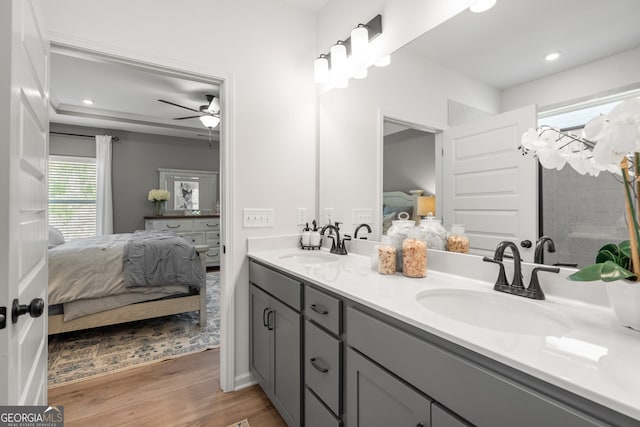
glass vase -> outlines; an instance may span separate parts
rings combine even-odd
[[[154,216],[162,216],[164,215],[164,211],[165,201],[154,201]]]

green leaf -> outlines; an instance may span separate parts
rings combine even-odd
[[[598,252],[604,251],[608,251],[612,253],[617,256],[619,255],[619,246],[615,244],[611,243],[609,243],[600,248]]]
[[[603,263],[599,264],[594,264],[587,266],[572,274],[567,278],[574,281],[592,281],[601,280]]]
[[[623,279],[636,278],[635,274],[615,263],[610,261],[606,261],[603,265],[601,273],[601,279],[605,282],[610,282]]]
[[[571,280],[576,281],[590,281],[601,280],[605,282],[610,282],[625,279],[634,279],[636,278],[635,274],[620,266],[614,262],[610,261],[607,261],[603,263],[592,264],[567,277]]]
[[[620,257],[616,254],[615,254],[610,251],[605,249],[601,249],[598,253],[596,257],[596,263],[603,263],[607,261],[611,261],[617,263],[615,264],[620,264]]]
[[[631,258],[631,249],[630,242],[631,241],[627,240],[622,242],[618,245],[618,249],[619,248],[621,253],[625,255],[627,258]]]

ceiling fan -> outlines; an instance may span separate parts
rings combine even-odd
[[[195,112],[200,114],[196,115],[174,118],[174,120],[183,120],[195,118],[199,118],[205,127],[210,128],[210,129],[216,127],[220,121],[220,107],[219,98],[212,95],[205,95],[208,104],[200,105],[199,109],[190,108],[173,102],[161,99],[157,101]]]

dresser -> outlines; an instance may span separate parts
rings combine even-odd
[[[206,266],[220,266],[220,220],[219,215],[201,215],[197,216],[151,216],[145,217],[145,230],[169,230],[191,241],[196,245],[207,245],[209,249],[206,255]]]

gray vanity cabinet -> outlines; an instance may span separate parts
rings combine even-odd
[[[427,427],[431,426],[431,400],[424,395],[375,364],[350,347],[347,351],[346,370],[347,406],[346,410],[347,422],[348,427],[369,427],[412,426]]]
[[[302,369],[301,365],[302,351],[302,316],[299,311],[301,306],[301,283],[257,264],[250,263],[250,371],[289,426],[302,426]],[[294,306],[287,305],[285,300]]]

